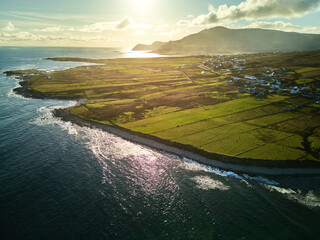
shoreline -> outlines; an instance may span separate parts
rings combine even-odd
[[[299,176],[312,175],[320,175],[320,167],[310,167],[313,165],[319,165],[315,162],[309,161],[309,167],[294,166],[294,163],[300,165],[306,165],[306,161],[301,162],[295,161],[284,161],[270,163],[272,162],[265,160],[243,159],[233,157],[225,156],[219,154],[209,153],[194,147],[172,142],[145,134],[136,132],[117,126],[110,126],[80,118],[70,113],[68,108],[62,109],[55,109],[52,114],[64,121],[68,121],[83,127],[96,128],[115,135],[129,141],[149,147],[153,149],[163,151],[183,158],[184,157],[199,163],[223,170],[256,175],[266,175],[270,176],[289,175]],[[239,164],[236,164],[235,161],[243,161]],[[270,166],[264,166],[260,163],[264,161],[264,164]],[[282,166],[278,166],[280,162]]]
[[[202,164],[228,171],[233,171],[237,173],[244,173],[256,175],[270,175],[268,176],[291,175],[297,176],[304,175],[320,175],[320,163],[314,161],[304,160],[306,161],[288,160],[278,161],[236,158],[238,157],[227,156],[215,153],[210,153],[192,146],[173,142],[150,135],[132,131],[118,126],[110,126],[95,122],[83,119],[70,113],[68,107],[63,109],[55,109],[53,115],[65,121],[71,122],[80,126],[84,126],[92,128],[97,128],[115,135],[129,141],[143,145],[181,157],[187,158]],[[29,82],[22,76],[20,76],[19,87],[13,89],[14,92],[27,98],[46,99],[55,99],[76,100],[74,99],[61,98],[53,97],[48,97],[41,93],[35,92],[28,90]]]

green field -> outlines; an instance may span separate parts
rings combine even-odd
[[[299,79],[295,82],[298,84],[305,84],[310,83],[314,81],[313,79],[305,78],[301,79]]]
[[[295,71],[298,73],[303,73],[313,71],[320,70],[320,68],[316,67],[304,67],[306,68],[302,68]]]
[[[263,72],[265,65],[274,70],[281,67],[289,69],[283,77],[287,84],[317,84],[319,80],[316,72],[320,69],[319,52],[314,52],[307,55],[300,53],[284,54],[250,55],[246,56],[245,70],[237,75],[228,71],[224,68],[202,74],[201,63],[210,58],[201,56],[195,57],[181,57],[146,59],[123,59],[105,60],[71,59],[61,58],[55,60],[70,61],[82,61],[95,62],[103,65],[85,66],[67,70],[47,73],[31,69],[28,76],[29,90],[42,93],[47,97],[56,97],[74,99],[87,99],[83,104],[70,108],[71,113],[85,119],[110,125],[115,125],[178,143],[190,145],[207,152],[242,158],[280,161],[285,160],[307,160],[320,161],[320,109],[318,104],[310,103],[308,99],[287,93],[283,94],[271,94],[260,97],[254,97],[247,94],[237,92],[238,85],[226,83],[226,76],[232,76],[242,77],[247,74],[258,74]],[[16,74],[28,74],[28,71],[21,71]],[[286,109],[300,105],[292,111]],[[303,78],[304,74],[308,74],[308,78]]]

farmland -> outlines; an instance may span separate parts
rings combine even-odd
[[[172,142],[191,146],[209,153],[213,153],[240,158],[276,161],[287,160],[303,160],[320,161],[320,105],[318,104],[320,83],[320,52],[306,52],[308,53],[254,54],[237,56],[244,70],[233,69],[231,66],[236,56],[198,56],[145,59],[125,59],[103,60],[59,58],[53,60],[93,62],[100,65],[84,66],[57,72],[51,71],[46,72],[34,70],[26,71],[13,71],[7,74],[20,74],[27,83],[27,91],[39,94],[46,98],[81,99],[80,103],[69,110],[72,114],[84,119],[112,126],[118,126]],[[246,80],[245,75],[259,76],[260,82]],[[282,91],[269,88],[276,82],[281,82]],[[277,78],[267,77],[273,72],[281,72]],[[214,67],[215,58],[221,60],[219,67]],[[291,89],[302,89],[298,94],[292,94]],[[246,92],[240,92],[239,87],[246,89]],[[211,60],[211,66],[203,65]],[[262,85],[270,82],[267,88]]]

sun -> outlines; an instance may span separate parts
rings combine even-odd
[[[130,0],[131,4],[131,9],[137,17],[139,21],[146,21],[146,17],[147,18],[153,14],[157,5],[159,0]]]
[[[147,4],[147,3],[151,0],[134,0],[138,3],[136,4],[143,5]]]
[[[133,0],[134,2],[134,4],[135,6],[140,8],[141,9],[145,9],[150,8],[150,7],[154,1],[155,0]]]

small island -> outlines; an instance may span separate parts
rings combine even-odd
[[[320,50],[311,52],[277,53],[279,52],[230,55],[210,55],[179,57],[168,57],[141,59],[110,59],[52,58],[47,60],[87,62],[94,63],[98,65],[83,66],[61,71],[48,71],[30,70],[8,71],[7,75],[18,75],[23,80],[15,91],[25,97],[44,98],[77,99],[78,104],[68,109],[57,109],[54,114],[64,120],[88,126],[96,126],[133,141],[195,160],[202,163],[231,170],[261,174],[315,174],[320,172]]]

